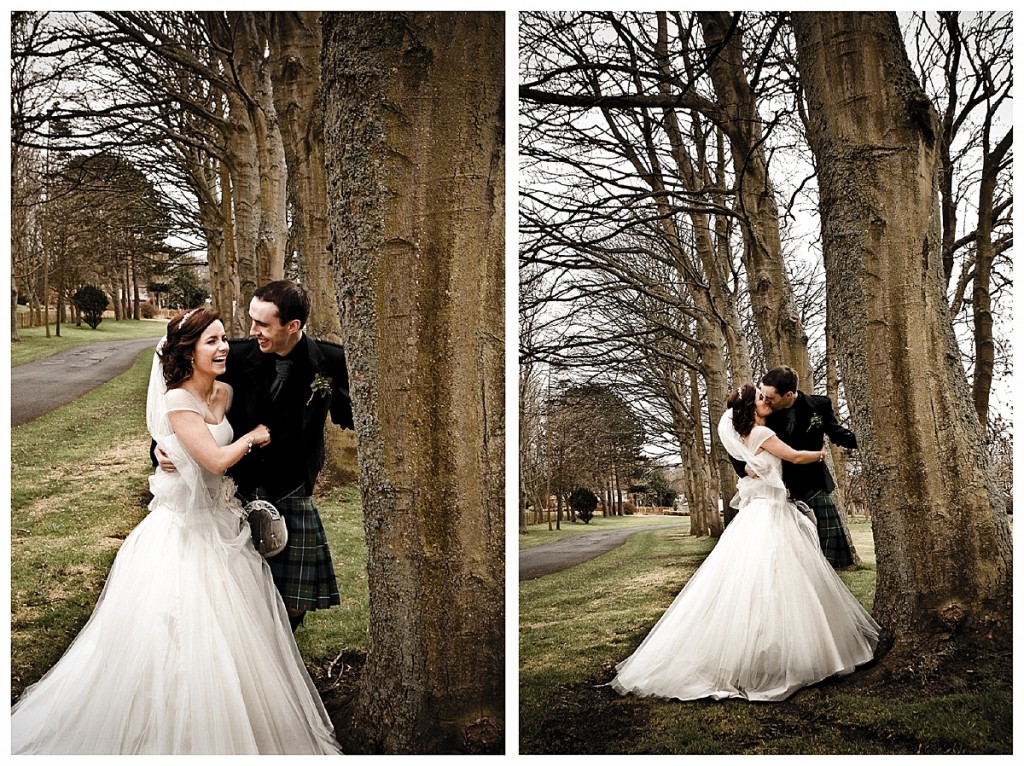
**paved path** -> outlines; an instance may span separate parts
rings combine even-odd
[[[131,367],[143,350],[155,348],[158,337],[116,341],[106,341],[79,346],[46,358],[11,368],[11,427],[25,423],[75,400]]]
[[[578,534],[555,542],[519,551],[519,582],[533,579],[560,571],[590,560],[623,544],[628,536],[634,533],[689,525],[689,520]]]

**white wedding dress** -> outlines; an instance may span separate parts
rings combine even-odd
[[[58,663],[20,698],[12,710],[11,733],[13,754],[333,754],[340,752],[331,723],[296,646],[285,609],[264,561],[254,548],[230,479],[208,473],[187,455],[166,424],[165,411],[156,417],[164,424],[155,435],[180,469],[176,475],[157,470],[149,482],[154,496],[149,513],[122,544],[93,614]],[[180,388],[166,395],[166,408],[203,410],[193,397]],[[208,426],[220,446],[232,442],[232,426],[225,420]]]
[[[618,693],[690,700],[704,698],[741,698],[754,701],[781,701],[802,687],[848,672],[872,659],[879,627],[853,596],[823,556],[814,524],[788,501],[781,477],[781,459],[757,449],[774,432],[757,425],[745,445],[732,428],[731,411],[727,411],[718,430],[730,454],[751,464],[760,478],[741,478],[735,503],[740,509],[706,559],[633,654],[618,665],[611,685]]]

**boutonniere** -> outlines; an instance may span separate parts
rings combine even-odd
[[[312,403],[315,396],[319,393],[321,397],[327,398],[331,394],[333,386],[333,380],[329,377],[325,377],[317,372],[310,386],[312,392],[310,397],[307,401],[307,406]]]
[[[811,418],[809,426],[807,431],[817,428],[821,428],[822,424],[822,420],[820,414],[814,413]]]

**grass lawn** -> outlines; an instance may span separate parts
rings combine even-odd
[[[612,679],[615,664],[631,654],[715,544],[708,538],[690,538],[682,528],[635,533],[622,546],[591,561],[556,574],[520,583],[520,753],[525,754],[835,754],[1012,753],[1012,692],[1007,682],[984,678],[938,690],[916,689],[897,691],[867,685],[861,673],[844,680],[830,680],[801,691],[785,702],[766,704],[739,700],[683,702],[620,696],[604,685]],[[869,521],[854,520],[850,530],[865,565],[839,575],[868,610],[873,602],[875,571]]]
[[[51,321],[51,336],[47,339],[45,327],[36,327],[18,330],[20,341],[11,343],[11,366],[15,366],[47,357],[66,350],[90,343],[106,341],[126,340],[138,338],[161,337],[165,332],[167,320],[127,320],[115,321],[109,318],[103,320],[95,330],[84,324],[80,327],[70,324],[62,324],[60,338],[55,335],[55,327]]]
[[[147,513],[148,480],[151,470],[145,420],[145,398],[151,358],[142,354],[132,369],[71,404],[11,431],[11,663],[12,701],[57,660],[89,616],[121,541]],[[334,559],[343,605],[310,615],[296,637],[312,676],[322,689],[348,679],[338,675],[366,652],[368,609],[362,517],[358,488],[346,487],[317,498]]]

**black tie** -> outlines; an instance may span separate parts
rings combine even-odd
[[[276,376],[271,385],[270,390],[270,395],[272,400],[276,400],[282,389],[290,371],[290,369],[294,362],[286,359],[275,359]]]
[[[795,408],[791,406],[790,408],[786,410],[786,430],[788,434],[792,434],[795,426],[796,414]]]

